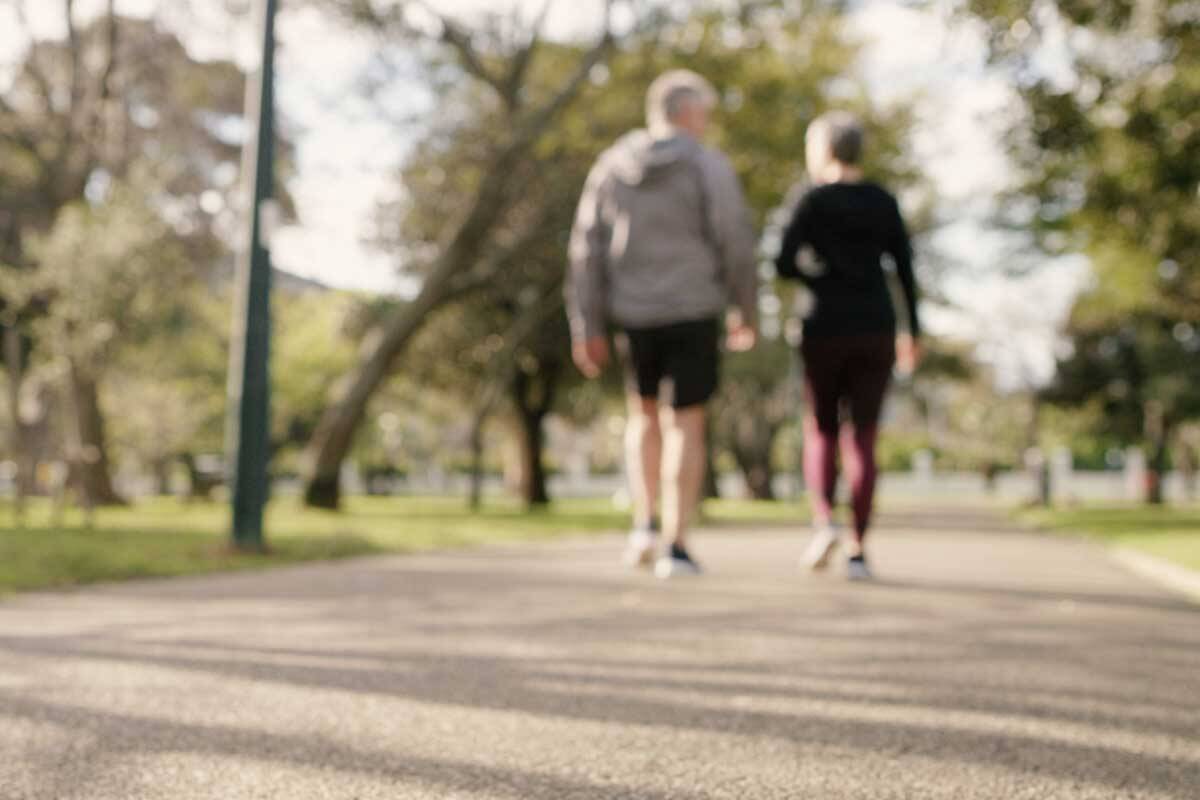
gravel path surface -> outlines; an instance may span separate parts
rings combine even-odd
[[[716,528],[698,533],[694,547],[710,570],[702,579],[664,583],[618,567],[619,537],[603,537],[444,554],[370,559],[249,574],[137,583],[72,592],[28,595],[0,602],[0,799],[11,800],[486,798],[640,798],[999,799],[1200,798],[1200,608],[1125,573],[1090,543],[1016,532],[997,518],[961,511],[896,514],[883,520],[874,546],[880,582],[868,586],[796,572],[801,536],[785,529]]]

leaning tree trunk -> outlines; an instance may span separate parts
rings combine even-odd
[[[79,488],[90,507],[98,506],[125,505],[127,501],[116,492],[111,479],[103,414],[100,406],[97,379],[73,360],[69,366],[70,389],[76,428],[75,477]]]
[[[613,44],[607,21],[604,33],[560,85],[554,95],[540,106],[527,110],[511,121],[516,122],[514,133],[487,168],[472,199],[469,211],[455,230],[415,301],[386,322],[381,335],[369,348],[363,360],[342,385],[337,396],[320,421],[307,452],[305,502],[311,506],[334,509],[340,506],[340,469],[364,416],[369,399],[394,369],[394,363],[431,313],[456,293],[456,282],[471,274],[492,275],[508,261],[520,257],[524,248],[542,232],[540,219],[517,242],[489,259],[483,257],[494,243],[490,235],[503,218],[511,201],[522,189],[512,178],[548,129],[580,91]],[[519,91],[525,67],[518,65],[512,73]],[[536,37],[523,58],[531,56]],[[478,270],[481,262],[492,269]],[[470,44],[458,42],[460,49]]]

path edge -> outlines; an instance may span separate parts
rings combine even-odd
[[[1189,597],[1193,602],[1200,603],[1200,572],[1178,565],[1161,558],[1127,547],[1110,548],[1110,558],[1128,570],[1165,587]]]

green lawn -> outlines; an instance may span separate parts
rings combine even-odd
[[[1055,510],[1033,510],[1021,512],[1021,518],[1040,527],[1057,531],[1084,533],[1111,544],[1136,549],[1200,571],[1200,507],[1173,507],[1157,508],[1137,506],[1108,506]]]
[[[14,528],[11,508],[0,506],[0,593],[143,577],[184,575],[380,553],[412,552],[469,546],[479,543],[538,539],[568,534],[622,530],[628,523],[627,515],[603,500],[575,500],[555,504],[545,511],[526,513],[510,501],[491,500],[480,514],[470,514],[461,498],[350,498],[341,514],[308,510],[289,500],[273,503],[266,517],[270,552],[265,555],[235,554],[227,547],[228,508],[219,504],[186,504],[170,498],[147,501],[126,509],[107,509],[97,512],[94,528],[85,530],[80,512],[70,512],[60,526],[52,526],[49,507],[35,503],[23,529]],[[801,511],[795,505],[712,500],[704,505],[707,522],[719,525],[734,522],[778,522],[798,519]]]

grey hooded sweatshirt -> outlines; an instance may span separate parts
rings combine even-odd
[[[590,173],[579,205],[569,247],[570,264],[565,291],[573,339],[577,341],[605,334],[609,322],[623,328],[639,329],[721,316],[730,305],[739,308],[747,324],[757,324],[757,291],[756,236],[739,182],[727,158],[684,132],[667,139],[656,139],[641,129],[625,136],[601,156]]]

